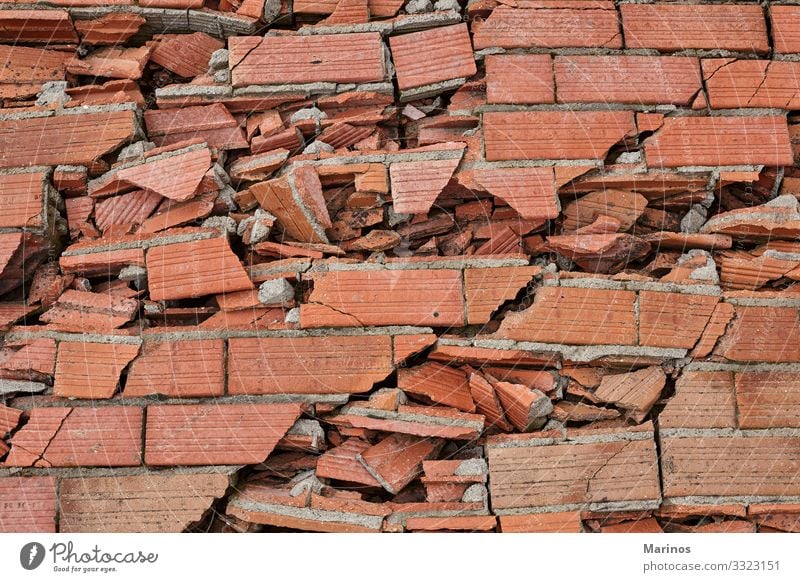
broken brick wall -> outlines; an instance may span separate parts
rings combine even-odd
[[[387,0],[131,0],[110,8],[93,1],[0,5],[0,205],[0,531],[494,531],[711,532],[800,530],[800,322],[800,213],[795,110],[800,109],[800,8],[791,2],[613,2],[606,0]]]

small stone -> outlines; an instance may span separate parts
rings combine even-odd
[[[214,83],[221,84],[226,84],[230,82],[231,76],[230,71],[226,69],[222,70],[216,71],[213,74],[213,79]]]
[[[224,49],[219,49],[213,52],[209,60],[209,69],[208,73],[212,74],[216,71],[224,70],[228,68],[229,58],[228,50],[223,48]]]
[[[318,123],[322,120],[327,119],[327,114],[315,107],[307,107],[309,108],[304,108],[297,111],[290,117],[290,123],[294,124],[303,121],[314,120]]]
[[[119,280],[124,281],[133,282],[135,287],[139,290],[141,290],[145,288],[147,284],[147,272],[146,268],[136,265],[128,265],[120,270],[119,277],[118,275]]]
[[[259,302],[265,305],[287,307],[292,304],[295,294],[293,286],[286,279],[282,278],[267,281],[261,284],[259,288],[258,295]]]
[[[437,11],[460,11],[461,7],[457,0],[437,0],[433,8]]]
[[[630,152],[624,152],[619,155],[616,160],[616,163],[621,164],[637,164],[642,162],[643,160],[642,152],[638,151],[632,151]]]
[[[66,93],[67,81],[51,81],[42,84],[41,90],[38,92],[36,104],[38,106],[59,105],[63,105],[71,101],[71,97]]]
[[[155,143],[147,141],[138,141],[127,146],[121,149],[117,159],[118,162],[123,162],[136,160],[142,158],[146,152],[156,147]]]
[[[203,220],[202,226],[206,228],[214,228],[220,230],[222,233],[230,235],[235,234],[237,230],[237,226],[235,220],[228,216],[213,216]]]
[[[286,314],[284,321],[288,324],[299,324],[300,320],[300,308],[296,307],[289,310]]]
[[[462,461],[454,473],[455,475],[462,476],[483,475],[488,474],[488,467],[485,459],[481,458],[477,458],[475,459],[469,459]]]
[[[430,0],[409,0],[405,6],[405,11],[409,14],[415,14],[431,12],[433,11],[433,6]]]
[[[707,217],[707,209],[699,204],[694,204],[689,210],[685,216],[681,219],[681,232],[686,233],[698,233],[703,225],[705,224]]]
[[[335,151],[333,147],[326,143],[319,140],[316,140],[304,148],[303,153],[306,154],[318,154],[323,152],[328,153],[332,153]]]
[[[462,502],[467,503],[482,503],[486,504],[488,501],[488,492],[486,488],[483,484],[476,483],[467,488],[462,497]]]

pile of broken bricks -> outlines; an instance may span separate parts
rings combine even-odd
[[[194,0],[19,1],[0,10],[0,335],[0,531],[83,532],[275,531],[730,532],[800,531],[800,219],[800,122],[800,7],[789,2],[690,3],[593,0]]]

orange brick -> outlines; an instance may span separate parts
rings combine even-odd
[[[555,76],[558,89],[558,101],[562,103],[605,103],[690,105],[693,98],[701,89],[700,69],[698,59],[691,57],[617,56],[557,56],[555,60]]]
[[[498,332],[499,337],[522,341],[587,345],[610,344],[635,345],[637,333],[634,309],[635,293],[630,291],[560,287],[542,287],[536,291],[534,304],[526,310],[506,316]]]
[[[488,103],[519,104],[555,103],[552,56],[548,55],[488,55],[485,59],[487,94]]]
[[[483,128],[487,161],[527,159],[603,159],[611,147],[635,131],[633,113],[624,111],[567,111],[563,112],[537,111],[515,112],[488,112],[483,114]]]
[[[736,5],[716,4],[679,5],[662,3],[658,4],[624,4],[620,5],[626,48],[649,48],[667,51],[689,49],[729,50],[764,53],[770,50],[763,10],[758,4],[740,4]]]
[[[653,291],[640,291],[639,296],[639,345],[669,348],[692,348],[697,343],[710,320],[712,314],[719,301],[718,297],[712,296],[657,292]]]
[[[794,160],[789,141],[789,136],[785,117],[665,117],[663,125],[645,144],[646,159],[650,167],[708,166],[758,164],[773,166],[792,165]]]
[[[56,533],[56,478],[52,476],[43,476],[23,477],[9,476],[0,478],[0,498],[4,500],[0,505],[0,533]]]
[[[402,91],[455,79],[471,77],[477,71],[474,59],[467,25],[462,23],[454,25],[394,36],[389,40],[399,88]]]
[[[265,461],[276,445],[300,416],[301,410],[299,404],[253,404],[179,405],[149,406],[147,412],[145,461],[147,465],[165,466],[176,465],[210,465],[255,464]]]
[[[333,393],[357,393],[369,391],[375,383],[385,379],[393,370],[390,337],[375,335],[371,336],[348,336],[265,338],[230,338],[228,350],[228,391],[232,394]]]
[[[559,8],[553,9],[517,9],[501,5],[494,9],[487,20],[481,24],[480,28],[474,27],[474,49],[479,50],[493,47],[510,48],[554,48],[587,47],[622,48],[622,38],[620,32],[616,10]]]

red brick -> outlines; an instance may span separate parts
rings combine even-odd
[[[77,20],[73,22],[76,30],[80,36],[83,44],[90,45],[116,45],[124,43],[137,33],[146,22],[145,18],[137,14],[111,13],[89,20]]]
[[[135,133],[134,110],[87,112],[79,114],[59,114],[50,116],[0,120],[0,167],[11,167],[33,165],[87,165],[132,139]],[[41,143],[48,143],[52,147],[42,148]]]
[[[148,110],[143,113],[149,139],[159,146],[169,145],[195,138],[201,138],[211,147],[221,150],[243,149],[249,147],[243,131],[234,117],[223,104],[217,103],[212,105],[160,110]]]
[[[390,337],[378,335],[366,336],[331,336],[324,337],[250,338],[230,338],[228,350],[228,389],[230,394],[334,393],[357,393],[369,391],[375,383],[385,379],[393,370]]]
[[[748,437],[724,435],[703,437],[661,437],[661,460],[664,497],[709,496],[795,496],[800,494],[800,485],[796,478],[796,467],[800,459],[800,439],[796,437],[760,435]]]
[[[478,27],[473,25],[475,51],[492,47],[511,48],[554,48],[587,47],[622,48],[622,38],[620,32],[616,10],[590,9],[517,9],[501,5],[494,9],[488,19]]]
[[[604,103],[689,105],[694,97],[701,89],[700,69],[698,59],[690,57],[620,56],[576,56],[557,56],[555,60],[555,75],[558,101],[562,103]]]
[[[67,72],[73,75],[81,75],[95,77],[104,77],[114,79],[122,79],[137,80],[141,77],[149,57],[150,51],[148,47],[120,47],[112,46],[100,48],[82,58],[74,57],[65,63]]]
[[[455,79],[471,77],[477,72],[467,25],[463,23],[445,27],[440,27],[413,33],[393,36],[389,40],[399,88],[402,91]]]
[[[511,515],[504,515],[499,517],[501,532],[506,533],[579,533],[583,531],[580,512],[569,512],[546,513]]]
[[[314,287],[307,304],[301,305],[300,322],[303,328],[340,326],[405,325],[464,326],[465,310],[462,290],[461,271],[449,269],[433,270],[332,271],[313,274]]]
[[[620,5],[626,48],[650,48],[668,51],[688,49],[718,49],[765,53],[769,48],[763,9],[758,4],[739,4],[735,5],[717,4],[679,5],[669,4],[626,4]]]
[[[555,103],[552,57],[548,55],[488,55],[485,59],[487,94],[488,103],[509,104],[532,104]]]
[[[128,532],[139,533],[179,533],[202,519],[217,498],[223,497],[229,485],[229,478],[223,473],[192,473],[170,474],[147,473],[140,475],[119,475],[103,477],[87,477],[62,479],[60,487],[60,511],[59,528],[61,532],[110,533]]]
[[[663,126],[646,142],[645,151],[647,162],[650,167],[710,166],[761,164],[771,166],[793,165],[793,158],[785,117],[665,117]]]
[[[52,476],[41,476],[23,477],[9,476],[0,478],[0,497],[3,501],[0,505],[0,533],[56,533],[56,478]]]
[[[411,368],[402,368],[398,370],[397,386],[405,392],[428,399],[434,403],[452,407],[468,413],[475,412],[475,404],[470,393],[467,377],[463,371],[432,362],[426,362],[421,365]]]
[[[209,465],[256,464],[264,461],[301,414],[300,405],[296,404],[221,404],[149,406],[147,410],[145,464],[159,466],[182,465]]]
[[[711,296],[650,291],[640,291],[639,296],[639,345],[669,348],[691,348],[695,346],[709,322],[719,300],[717,296]]]
[[[68,12],[64,10],[3,10],[0,14],[0,42],[9,43],[41,43],[52,44],[77,42],[78,38]]]
[[[150,297],[154,300],[163,300],[200,297],[207,295],[239,291],[254,288],[237,256],[231,249],[226,237],[215,238],[155,247],[147,251],[146,259]]]
[[[800,362],[800,327],[797,308],[787,307],[735,306],[735,315],[727,331],[713,352],[729,360],[744,362],[756,361],[773,362]]]
[[[150,190],[172,200],[185,201],[195,196],[206,173],[212,166],[211,153],[206,144],[196,144],[186,147],[170,147],[158,154],[152,154],[137,163],[116,169],[89,183],[89,195],[98,198],[136,189]]]
[[[800,375],[796,372],[772,371],[768,372],[744,371],[735,374],[736,398],[739,426],[744,429],[781,428],[800,428],[800,390],[798,390]]]
[[[6,99],[33,97],[40,89],[43,82],[63,80],[65,76],[65,61],[72,55],[65,51],[47,50],[29,47],[2,45],[0,49],[0,62],[4,66],[0,73],[0,97]]]
[[[451,517],[409,517],[406,522],[406,531],[428,531],[432,532],[445,531],[484,532],[493,531],[497,525],[497,518],[494,516],[455,516]]]
[[[800,63],[785,61],[719,59],[703,59],[702,66],[711,107],[717,109],[750,107],[796,109],[800,106]]]
[[[391,164],[390,169],[392,199],[394,210],[399,213],[426,214],[432,207],[437,197],[448,183],[460,161],[460,157],[452,159],[405,162],[395,162]]]
[[[209,60],[213,52],[219,49],[225,48],[225,43],[202,32],[197,32],[190,34],[173,34],[155,35],[152,42],[153,48],[149,59],[181,77],[193,77],[205,74],[208,69]]]
[[[0,175],[0,202],[3,208],[3,212],[0,216],[0,228],[27,227],[41,227],[43,223],[43,213],[45,209],[45,201],[48,191],[48,184],[45,173],[38,171],[12,174]]]
[[[389,493],[396,494],[422,473],[422,461],[435,457],[444,442],[440,440],[399,434],[391,434],[374,445],[357,454],[357,458],[365,467]]]
[[[261,37],[231,37],[228,44],[231,73],[233,86],[299,84],[318,82],[347,83],[366,83],[383,81],[385,74],[383,47],[379,33],[367,32],[326,35],[288,35]]]
[[[412,335],[398,335],[393,337],[393,359],[395,364],[400,364],[408,358],[415,355],[434,344],[438,337],[434,334],[414,334]]]
[[[381,487],[380,483],[368,472],[362,463],[358,461],[357,456],[371,447],[370,443],[356,438],[349,438],[339,446],[329,450],[319,457],[316,467],[316,475],[321,478],[333,479],[350,483],[354,483],[374,487]]]
[[[132,397],[159,394],[172,397],[205,397],[222,396],[224,392],[224,340],[189,340],[158,343],[145,343],[142,353],[130,366],[123,396]]]
[[[774,49],[776,53],[800,53],[800,6],[794,6],[776,5],[770,7],[769,12],[772,25],[772,33],[774,41]]]
[[[582,345],[613,344],[632,345],[636,344],[637,332],[634,309],[635,293],[630,291],[578,288],[541,287],[536,293],[534,304],[526,310],[506,315],[497,335],[501,338],[525,341]]]
[[[541,445],[503,447],[488,445],[490,495],[494,511],[559,506],[584,506],[596,502],[643,502],[656,504],[660,496],[655,443],[651,439],[641,440],[616,440],[594,443],[560,443]]]
[[[467,318],[467,324],[483,324],[489,322],[492,314],[506,302],[514,300],[541,270],[537,267],[519,267],[473,268],[464,270],[464,296],[466,300]]]
[[[690,370],[684,372],[676,382],[675,393],[668,401],[658,418],[659,426],[663,428],[736,428],[736,420],[733,377],[732,372]]]
[[[129,406],[109,406],[105,407],[51,408],[39,408],[31,410],[29,422],[11,437],[11,450],[5,462],[8,467],[76,467],[83,466],[116,467],[133,466],[141,464],[142,408]]]
[[[139,352],[139,346],[134,344],[111,343],[73,342],[64,341],[59,343],[54,384],[54,394],[61,397],[96,399],[111,398],[116,391],[121,373]]]
[[[483,128],[487,161],[527,159],[603,159],[611,147],[635,131],[633,113],[624,111],[535,111],[531,112],[488,112],[483,114]]]
[[[536,221],[540,221],[557,217],[559,213],[559,204],[556,192],[553,169],[548,167],[531,167],[527,168],[488,168],[472,170],[474,181],[492,195],[505,202],[519,214],[521,218]]]

